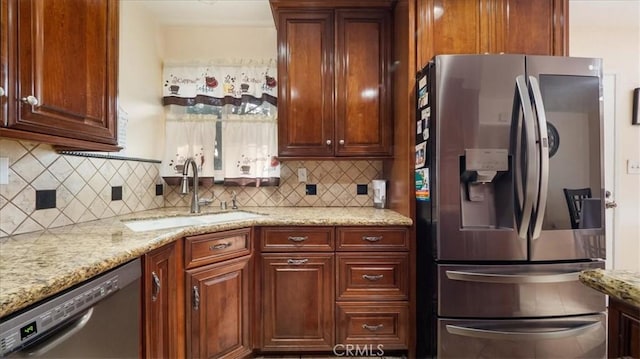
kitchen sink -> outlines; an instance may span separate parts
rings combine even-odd
[[[153,219],[146,219],[123,221],[124,224],[130,229],[137,232],[164,229],[187,226],[200,225],[206,225],[250,219],[259,218],[264,215],[242,211],[235,211],[233,212],[228,212],[200,215],[176,216]]]

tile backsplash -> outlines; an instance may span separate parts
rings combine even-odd
[[[200,198],[209,198],[214,200],[212,205],[219,206],[221,201],[226,201],[230,208],[232,192],[236,190],[238,206],[294,206],[307,207],[311,206],[322,207],[364,207],[373,205],[373,192],[370,186],[373,179],[381,178],[382,172],[382,161],[357,160],[359,161],[292,161],[282,162],[280,185],[276,187],[233,187],[218,185],[206,187],[200,187],[199,192]],[[189,206],[190,196],[180,196],[180,186],[167,186],[165,188],[165,206]],[[298,182],[297,168],[305,168],[307,172],[307,182]],[[316,195],[307,195],[306,190],[306,184],[316,184]],[[358,194],[358,184],[368,186],[367,194]]]
[[[0,184],[0,237],[14,235],[161,207],[189,206],[190,195],[179,195],[179,187],[165,184],[159,174],[159,163],[144,161],[100,158],[58,154],[50,145],[32,142],[0,138],[0,157],[9,158],[8,184]],[[212,206],[220,206],[220,201],[226,201],[230,209],[232,192],[236,192],[239,206],[363,207],[372,206],[373,200],[371,181],[382,176],[382,161],[359,160],[355,161],[288,161],[282,163],[280,185],[276,187],[230,187],[216,184],[200,187],[200,198],[210,198],[214,200]],[[307,182],[298,182],[297,170],[303,167],[307,170]],[[307,185],[315,185],[316,195],[308,194]],[[365,187],[367,194],[360,194]]]
[[[0,237],[56,227],[165,206],[163,195],[156,195],[156,183],[162,183],[159,173],[159,164],[132,160],[122,160],[57,154],[50,145],[24,141],[17,141],[2,138],[0,142],[0,157],[9,157],[9,184],[0,184]],[[56,204],[52,208],[36,209],[36,194],[51,194],[55,189],[55,197],[46,202]],[[121,200],[112,200],[113,187],[121,187]]]

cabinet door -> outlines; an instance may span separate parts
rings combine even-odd
[[[542,0],[538,1],[522,0],[494,0],[496,12],[495,22],[496,26],[494,46],[490,48],[489,52],[496,53],[516,53],[536,55],[565,55],[567,51],[567,32],[564,30],[568,8],[567,0]]]
[[[262,254],[262,326],[262,351],[330,351],[334,347],[334,253],[295,253],[285,254]]]
[[[189,313],[187,317],[187,356],[191,358],[238,358],[246,356],[251,353],[249,306],[250,270],[250,255],[187,271],[187,306]]]
[[[17,30],[13,36],[17,36],[17,74],[13,75],[18,85],[9,95],[9,100],[17,104],[17,116],[9,115],[7,127],[24,131],[113,145],[117,143],[116,136],[116,115],[118,48],[118,0],[104,0],[94,1],[72,0],[41,1],[35,0],[8,0],[17,11],[9,14],[17,24]]]
[[[402,350],[408,348],[409,306],[408,302],[337,302],[337,342],[343,344],[371,345],[375,350]]]
[[[609,298],[608,321],[608,358],[640,358],[640,308],[632,306],[615,298]]]
[[[388,69],[391,51],[390,13],[385,10],[359,10],[336,10],[336,48],[335,59],[336,81],[336,137],[335,152],[336,156],[382,156],[391,154],[392,124],[390,112],[390,89],[391,83]]]
[[[425,66],[433,56],[440,54],[463,54],[467,53],[474,54],[485,52],[489,49],[482,48],[480,39],[488,35],[488,30],[481,21],[481,16],[489,16],[486,11],[488,0],[417,0],[418,11],[417,38],[417,46],[418,68]]]
[[[8,1],[2,0],[0,3],[0,123],[4,125],[7,121],[8,106],[7,95],[9,88],[8,76],[10,66],[9,59],[9,25],[8,16],[9,6]],[[15,30],[12,26],[11,30],[12,34]]]
[[[417,64],[419,68],[424,67],[433,56],[441,54],[461,54],[504,53],[550,55],[566,55],[568,48],[568,28],[567,24],[568,0],[542,0],[538,1],[524,0],[417,0],[417,7]]]
[[[278,130],[279,156],[333,156],[334,129],[333,122],[333,79],[334,75],[333,62],[333,13],[329,11],[305,12],[290,12],[284,11],[278,14],[279,21],[278,32],[278,67],[279,87],[278,110]]]
[[[144,306],[143,317],[144,358],[168,358],[180,356],[183,351],[180,347],[179,328],[180,309],[178,289],[181,270],[180,265],[180,242],[175,242],[152,251],[144,256],[144,269],[143,280],[144,296],[143,300]]]

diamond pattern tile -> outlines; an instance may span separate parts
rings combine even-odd
[[[160,164],[129,160],[119,160],[68,155],[60,155],[49,145],[26,141],[0,139],[0,156],[9,157],[9,184],[0,185],[0,237],[13,235],[130,213],[136,211],[162,207],[165,205],[164,196],[155,196],[155,183],[161,183],[158,167]],[[56,189],[56,208],[40,210],[35,210],[35,189]],[[111,201],[111,186],[123,186],[123,201]]]
[[[215,200],[212,205],[219,206],[221,201],[226,201],[231,207],[231,191],[236,190],[239,207],[246,206],[299,206],[303,207],[316,206],[352,206],[357,207],[372,206],[372,195],[356,195],[356,184],[369,184],[374,179],[381,177],[382,167],[382,161],[288,161],[282,163],[280,185],[276,187],[226,187],[215,184],[209,187],[201,186],[199,193],[202,198],[211,198]],[[165,185],[165,206],[189,206],[190,196],[179,195],[179,186]],[[305,183],[298,183],[297,170],[302,167],[307,168],[307,183],[317,185],[317,195],[305,195]]]
[[[0,156],[9,157],[9,184],[0,186],[0,237],[60,226],[160,207],[189,206],[190,195],[180,195],[178,186],[164,185],[164,195],[155,196],[155,186],[164,182],[158,173],[160,164],[131,160],[121,160],[57,154],[50,145],[26,141],[0,139]],[[281,179],[279,187],[226,187],[217,184],[200,187],[200,197],[214,199],[213,205],[218,206],[223,199],[231,207],[231,192],[237,192],[238,206],[351,206],[355,207],[372,206],[371,189],[367,195],[356,195],[356,184],[370,184],[373,179],[382,178],[382,161],[310,161],[283,161],[281,168]],[[57,189],[56,208],[35,211],[35,189]],[[123,200],[111,201],[111,186],[123,186]],[[297,171],[301,166],[307,169],[307,183],[298,182]],[[305,195],[305,184],[317,184],[317,195]]]

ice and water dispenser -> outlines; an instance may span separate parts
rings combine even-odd
[[[462,228],[486,228],[490,229],[497,228],[513,228],[513,208],[514,204],[513,191],[513,180],[511,160],[508,149],[492,148],[468,148],[464,150],[464,155],[460,157],[460,199]]]

